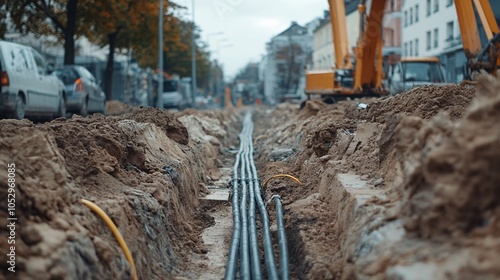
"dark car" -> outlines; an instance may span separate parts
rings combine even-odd
[[[75,65],[66,65],[61,68],[54,70],[54,74],[63,82],[66,88],[67,96],[67,111],[80,114],[81,116],[85,116],[89,113],[99,112],[104,114],[105,112],[106,99],[104,94],[93,75],[84,67]]]

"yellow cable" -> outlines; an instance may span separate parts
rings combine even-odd
[[[264,182],[263,189],[265,190],[266,187],[269,181],[274,178],[281,177],[287,177],[292,179],[298,183],[301,184],[300,180],[299,180],[295,177],[291,175],[287,174],[278,174],[276,175],[275,175],[269,178]]]
[[[134,280],[137,280],[137,274],[134,262],[131,254],[123,238],[117,228],[113,222],[105,212],[98,206],[92,202],[85,199],[80,200],[88,207],[99,215],[104,221],[111,230],[116,238],[132,268],[132,276]]]
[[[255,146],[257,142],[259,139],[270,137],[268,135],[264,134],[262,135],[261,135],[255,138],[254,143]]]

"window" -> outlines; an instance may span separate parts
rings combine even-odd
[[[411,40],[409,43],[409,55],[412,56],[413,56],[413,43]]]
[[[415,22],[418,22],[419,20],[419,7],[418,3],[415,7]]]
[[[426,14],[427,16],[431,15],[431,0],[427,0],[426,10]]]
[[[452,4],[453,6],[453,0],[447,0],[447,7],[451,6]]]
[[[409,19],[410,17],[409,22],[410,25],[413,24],[413,8],[410,8],[409,15]]]
[[[390,5],[390,11],[393,12],[395,11],[395,2],[394,4],[395,0],[391,0]]]
[[[426,49],[429,50],[431,49],[431,31],[428,31],[426,34]]]
[[[436,29],[438,28],[434,29],[434,48],[437,48],[438,46],[438,29]]]
[[[434,13],[435,13],[439,11],[439,0],[434,0]]]
[[[418,50],[419,46],[418,47],[419,43],[419,39],[415,39],[415,43],[414,48],[415,56],[416,56],[420,55],[418,54]]]
[[[34,59],[37,67],[37,71],[39,75],[44,75],[46,74],[45,70],[46,64],[45,66],[45,62],[42,56],[38,53],[34,51],[32,51],[33,53]]]
[[[447,32],[446,41],[452,41],[454,36],[454,23],[455,22],[451,21],[447,23]]]
[[[406,10],[404,13],[404,26],[407,27],[408,25],[408,14]]]
[[[426,82],[444,82],[444,77],[439,64],[434,63],[430,64],[425,62],[407,62],[403,64],[403,71],[405,74],[405,81]]]
[[[404,43],[404,48],[403,53],[404,51],[404,56],[408,56],[408,44],[406,43]]]

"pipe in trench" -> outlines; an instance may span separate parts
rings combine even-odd
[[[242,225],[240,251],[240,260],[241,258],[240,267],[240,279],[251,279],[250,264],[249,254],[248,219],[246,211],[247,207],[247,199],[248,188],[246,180],[245,171],[246,165],[247,163],[245,159],[248,153],[248,149],[246,145],[244,147],[243,158],[241,168],[241,172],[240,176],[241,180],[241,192],[242,194],[240,204],[240,209]]]
[[[290,279],[289,266],[289,258],[287,241],[285,229],[284,218],[281,200],[279,195],[273,195],[276,205],[276,212],[278,233],[279,245],[280,274],[281,280],[286,280]]]
[[[232,204],[233,226],[233,230],[228,258],[226,265],[226,270],[224,279],[229,280],[235,279],[236,275],[236,270],[238,263],[238,252],[241,230],[240,216],[239,209],[238,204],[239,206],[239,188],[238,169],[241,157],[243,150],[241,145],[233,168],[232,197]],[[241,134],[240,137],[241,140]]]
[[[244,118],[242,131],[240,134],[240,148],[238,153],[233,171],[233,197],[232,201],[233,217],[234,226],[230,250],[226,269],[225,280],[236,279],[236,273],[238,262],[238,248],[240,253],[240,279],[262,279],[262,274],[260,264],[260,257],[258,245],[258,239],[256,227],[256,220],[255,201],[257,204],[262,224],[265,261],[268,279],[280,279],[275,261],[271,236],[269,219],[265,204],[260,194],[262,190],[253,158],[254,149],[251,140],[253,132],[253,124],[251,118],[251,113],[247,113]],[[282,279],[289,279],[288,253],[287,249],[286,236],[284,232],[283,217],[282,210],[280,206],[281,211],[277,210],[278,222],[282,224],[281,229],[278,233],[280,249],[280,267]],[[239,187],[241,187],[241,202],[239,196]],[[240,169],[240,177],[238,180],[238,169]]]

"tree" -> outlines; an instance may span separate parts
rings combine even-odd
[[[0,19],[0,38],[4,38],[5,35],[7,30],[6,20],[6,16],[2,16]],[[7,15],[7,12],[5,0],[0,0],[0,14]]]
[[[84,32],[85,25],[80,24],[80,20],[78,16],[78,8],[88,0],[25,0],[21,1],[17,0],[7,0],[5,6],[10,13],[14,26],[18,30],[23,34],[31,33],[37,35],[54,35],[59,39],[64,41],[64,64],[74,64],[75,48],[75,36]]]
[[[175,73],[185,77],[192,75],[191,52],[192,32],[194,32],[194,37],[196,46],[195,57],[197,66],[196,69],[198,87],[206,88],[209,84],[210,66],[210,54],[205,44],[200,39],[200,29],[196,25],[193,31],[193,23],[189,21],[184,21],[180,19],[176,18],[176,27],[178,31],[180,44],[172,44],[170,37],[169,35],[166,42],[167,48],[164,57],[164,70],[169,73]]]
[[[277,63],[277,74],[279,81],[279,87],[281,91],[282,96],[291,92],[295,93],[297,90],[299,85],[301,74],[301,68],[303,68],[304,62],[300,59],[303,54],[303,51],[300,45],[291,41],[289,36],[288,44],[278,49],[275,56]]]
[[[104,90],[108,100],[111,99],[114,57],[116,51],[134,49],[134,55],[141,66],[149,66],[154,67],[157,63],[157,50],[158,42],[157,38],[158,20],[158,1],[142,0],[109,0],[97,2],[93,6],[89,11],[88,24],[92,27],[94,36],[91,36],[91,41],[101,46],[109,46],[109,51],[105,76]],[[164,46],[164,51],[181,46],[179,33],[175,23],[177,20],[173,14],[175,9],[179,9],[179,6],[169,1],[163,1],[164,5],[163,10],[166,11],[164,18],[163,31],[165,35]]]

